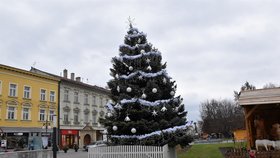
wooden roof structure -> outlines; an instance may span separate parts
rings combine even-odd
[[[248,141],[247,146],[249,148],[255,147],[255,140],[258,139],[274,139],[271,135],[271,131],[272,125],[276,123],[280,123],[280,88],[266,88],[268,89],[263,89],[249,90],[241,91],[240,96],[238,101],[240,106],[244,107],[246,128]],[[262,120],[262,125],[263,127],[258,126],[258,121]]]

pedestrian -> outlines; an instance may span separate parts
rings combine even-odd
[[[34,146],[33,139],[29,145],[29,150],[34,150]]]

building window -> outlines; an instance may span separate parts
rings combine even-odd
[[[69,122],[69,117],[68,113],[64,113],[64,124],[68,124]]]
[[[53,117],[55,113],[54,114],[54,110],[50,110],[49,113],[49,121],[53,121]]]
[[[16,97],[17,91],[17,85],[15,84],[10,84],[9,91],[9,96]]]
[[[45,121],[45,110],[44,109],[40,109],[39,118],[40,121]]]
[[[84,103],[84,104],[88,104],[88,94],[85,94]]]
[[[93,116],[92,120],[93,118],[93,123],[96,124],[97,122],[97,115],[93,115],[92,118]]]
[[[7,119],[15,119],[15,107],[8,107],[8,114]]]
[[[45,101],[46,99],[46,90],[45,89],[41,89],[40,92],[40,99],[41,101]]]
[[[77,103],[78,103],[78,92],[74,92],[74,102]]]
[[[24,86],[24,98],[29,99],[30,99],[31,89],[32,88],[28,86]]]
[[[69,101],[69,90],[64,90],[64,101]]]
[[[84,114],[84,122],[87,123],[89,122],[89,114]]]
[[[50,91],[50,102],[55,102],[55,92],[54,91]]]
[[[103,106],[103,99],[104,98],[100,97],[100,106]]]
[[[23,108],[22,112],[22,116],[23,120],[29,120],[29,108]]]
[[[2,81],[0,79],[0,96],[2,93]]]
[[[79,120],[78,113],[75,113],[74,116],[74,124],[78,124]]]
[[[96,105],[96,96],[93,96],[93,105]]]

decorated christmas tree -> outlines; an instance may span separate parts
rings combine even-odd
[[[109,89],[111,90],[111,96],[112,102],[107,104],[108,110],[105,119],[101,119],[101,121],[107,129],[108,135],[113,144],[119,144],[157,145],[160,146],[167,144],[174,146],[178,144],[186,145],[192,140],[188,133],[190,122],[187,122],[186,115],[187,114],[182,103],[183,99],[179,96],[175,97],[176,87],[175,81],[172,81],[166,70],[166,63],[162,64],[162,60],[161,53],[149,43],[147,41],[146,34],[142,33],[130,23],[128,31],[123,44],[119,46],[119,57],[114,57],[112,60],[113,67],[110,74],[114,78],[108,82]]]

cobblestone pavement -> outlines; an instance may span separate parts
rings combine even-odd
[[[76,152],[72,149],[70,149],[66,152],[68,153],[64,153],[64,151],[62,150],[59,151],[57,155],[57,158],[88,158],[88,152],[85,151],[81,149],[82,150],[78,150],[78,152]]]

